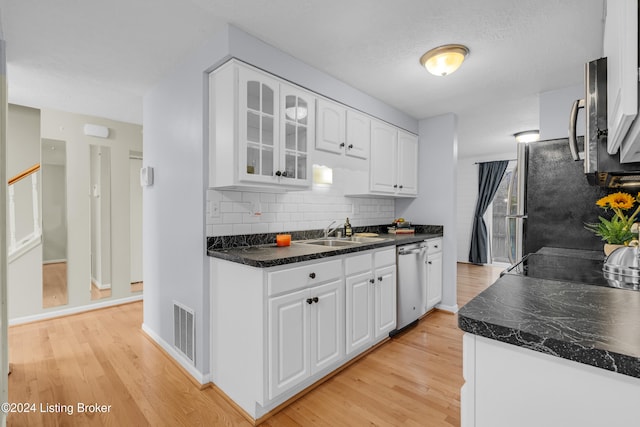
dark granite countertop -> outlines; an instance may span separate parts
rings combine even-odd
[[[442,233],[420,233],[416,234],[403,234],[399,235],[389,234],[378,234],[385,240],[372,243],[360,243],[349,246],[335,247],[329,247],[306,244],[293,240],[291,246],[285,247],[278,247],[274,244],[240,246],[224,249],[217,249],[211,248],[207,251],[209,256],[256,267],[263,268],[330,257],[338,255],[363,251],[381,247],[402,245],[434,238],[442,237]]]
[[[627,375],[640,378],[640,292],[565,281],[550,280],[514,275],[505,275],[462,308],[458,314],[458,326],[466,332]],[[590,256],[603,258],[601,254],[550,250],[537,252],[561,256]]]

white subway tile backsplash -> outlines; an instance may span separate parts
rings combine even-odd
[[[222,191],[222,201],[225,201],[238,202],[242,201],[242,192],[236,191]]]
[[[233,224],[233,232],[230,234],[236,235],[247,234],[251,234],[251,229],[252,225],[250,224]]]
[[[268,193],[246,192],[231,190],[207,190],[207,203],[216,202],[220,204],[220,216],[212,218],[212,209],[208,209],[206,217],[207,233],[212,236],[307,230],[324,228],[333,220],[344,221],[347,216],[354,226],[376,225],[390,223],[394,218],[395,203],[393,199],[381,198],[347,198],[337,189],[322,188],[309,191],[285,193]],[[262,215],[252,215],[253,208],[259,210]]]

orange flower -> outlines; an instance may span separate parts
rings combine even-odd
[[[610,207],[616,209],[614,208],[624,209],[624,210],[632,208],[635,202],[635,198],[629,194],[621,192],[617,192],[609,195],[609,200],[608,202]]]
[[[595,202],[598,206],[603,208],[608,207],[610,196],[608,195],[604,197]]]

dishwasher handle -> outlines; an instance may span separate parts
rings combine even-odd
[[[401,255],[420,254],[424,251],[424,247],[420,247],[418,248],[410,250],[400,249],[399,248],[398,255]]]

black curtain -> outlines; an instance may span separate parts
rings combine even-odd
[[[475,211],[473,227],[471,239],[471,245],[469,253],[469,262],[476,264],[487,264],[487,258],[488,238],[486,225],[482,217],[493,200],[493,199],[508,165],[509,161],[496,161],[492,162],[479,163],[479,178],[478,199]]]

